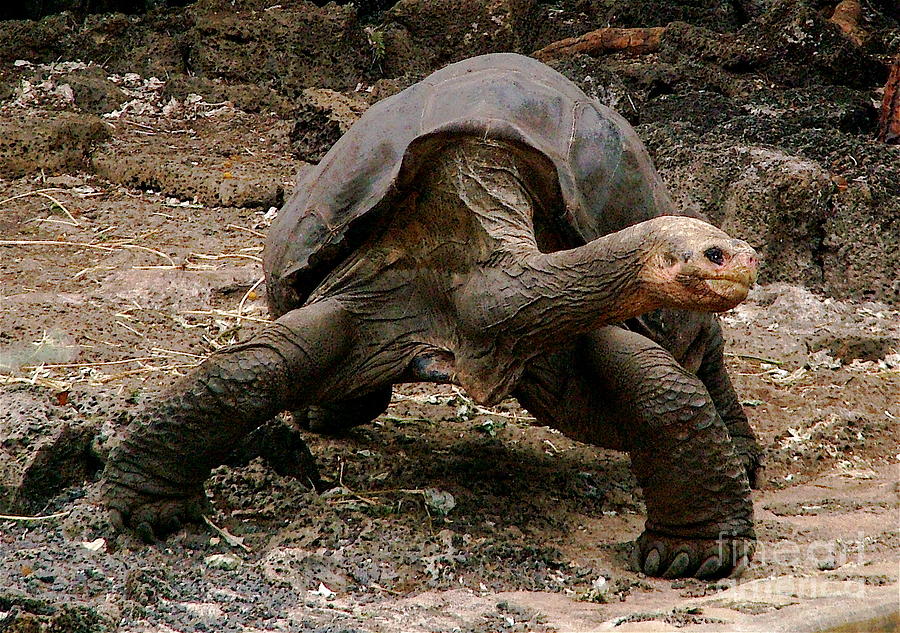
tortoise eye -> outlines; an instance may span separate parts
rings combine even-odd
[[[704,251],[704,255],[708,260],[717,265],[722,265],[724,262],[724,256],[723,252],[720,248],[716,247],[712,247]]]

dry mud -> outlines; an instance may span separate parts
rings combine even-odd
[[[861,54],[810,43],[835,53],[808,65],[809,82],[779,58],[723,62],[729,42],[700,27],[742,33],[800,19],[755,5],[766,20],[724,14],[706,23],[688,10],[661,19],[697,19],[672,30],[668,48],[649,58],[575,58],[556,65],[594,96],[618,108],[635,123],[680,202],[697,206],[733,233],[754,242],[766,256],[766,283],[724,318],[730,370],[767,456],[761,490],[753,492],[761,549],[742,578],[715,583],[651,579],[627,568],[628,543],[642,531],[643,505],[625,455],[576,443],[548,429],[534,426],[514,400],[487,411],[447,387],[400,387],[387,414],[340,437],[308,436],[327,490],[320,495],[270,465],[291,456],[286,448],[245,454],[216,470],[207,487],[218,527],[189,526],[152,548],[110,533],[92,497],[107,448],[141,404],[217,348],[246,338],[267,319],[259,260],[264,233],[306,160],[316,160],[367,105],[413,81],[425,67],[464,55],[466,27],[447,32],[456,39],[427,58],[414,52],[438,35],[403,1],[385,17],[385,44],[393,53],[374,69],[369,55],[276,76],[269,48],[233,46],[287,28],[284,16],[245,4],[229,9],[208,2],[144,17],[113,15],[1,24],[0,120],[0,513],[39,516],[40,520],[0,519],[0,631],[669,631],[747,631],[896,630],[899,550],[900,315],[897,311],[900,153],[870,141],[876,82],[861,72],[820,85],[833,59],[848,67],[884,52],[873,45]],[[607,5],[602,3],[515,4],[491,3],[515,21],[499,20],[484,46],[513,50],[577,32]],[[325,34],[299,53],[313,59],[344,28],[372,45],[348,7],[287,6]],[[870,10],[867,25],[874,33],[896,33],[896,23]],[[636,3],[619,18],[628,26],[656,14]],[[91,63],[101,35],[120,53]],[[434,21],[451,12],[436,1],[427,5]],[[44,63],[44,52],[84,61]],[[824,28],[814,12],[802,32]],[[170,70],[188,58],[194,75]],[[704,54],[685,60],[686,42]]]

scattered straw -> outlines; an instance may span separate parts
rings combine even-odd
[[[171,257],[160,251],[147,247],[128,243],[109,245],[104,245],[93,243],[65,241],[61,240],[0,240],[0,246],[64,246],[84,248],[99,250],[107,252],[114,252],[118,250],[125,250],[129,249],[138,250],[151,253],[166,259],[171,267],[175,267],[175,264]],[[254,259],[261,261],[259,258],[247,255],[234,255],[237,257],[244,257]]]
[[[183,314],[218,316],[240,320],[244,320],[262,323],[271,323],[273,320],[259,317],[253,317],[241,315],[235,312],[231,312],[223,310],[191,310],[183,312]]]
[[[185,352],[175,350],[171,350],[163,348],[154,347],[150,350],[161,354],[172,355],[186,356],[198,359],[202,361],[207,359],[209,355],[201,355]]]
[[[785,363],[779,360],[751,355],[726,352],[725,355],[734,358],[745,360],[749,360],[758,362],[771,364],[777,366],[783,365]]]
[[[41,196],[48,199],[62,210],[76,226],[80,225],[70,211],[58,200],[47,192],[65,192],[68,190],[57,188],[47,188],[21,194],[0,201],[0,205],[10,202],[14,200],[32,196]]]
[[[64,511],[48,515],[29,516],[15,515],[0,515],[0,520],[23,522],[43,521],[56,519],[64,517],[70,514],[71,510]]]
[[[125,364],[135,362],[141,362],[159,359],[156,357],[147,356],[145,357],[140,357],[107,361],[76,363],[48,364],[39,365],[42,367],[48,369],[81,368],[85,368],[105,366]],[[23,369],[31,369],[38,366],[27,366]]]
[[[168,260],[170,266],[175,267],[175,263],[173,259],[168,255],[162,252],[155,249],[138,245],[132,244],[121,244],[120,247],[122,248],[139,250],[151,253],[159,256],[167,260]]]
[[[0,374],[0,385],[22,384],[43,387],[53,391],[60,392],[65,391],[71,388],[71,382],[55,379],[40,375],[33,375],[29,378],[4,374]]]
[[[260,238],[265,238],[266,236],[265,234],[259,231],[249,228],[233,224],[227,224],[225,228],[228,228],[245,232]]]
[[[243,296],[239,304],[237,311],[237,315],[242,315],[244,310],[245,303],[250,296],[264,281],[264,277],[260,277],[253,285]]]
[[[323,495],[326,499],[333,499],[337,502],[341,502],[341,497],[350,497],[363,502],[369,505],[377,505],[376,497],[402,494],[403,495],[411,495],[422,496],[424,499],[427,495],[426,490],[420,489],[407,489],[403,488],[367,490],[358,492],[353,490],[342,483],[337,487],[325,492]]]
[[[209,517],[203,514],[203,521],[223,538],[229,545],[241,547],[243,549],[247,552],[252,552],[251,548],[243,542],[243,538],[235,536],[226,530],[215,525]]]
[[[28,220],[28,222],[43,223],[49,223],[58,224],[75,227],[79,226],[77,223],[69,221],[56,219],[52,218],[33,218],[35,219]]]
[[[120,326],[138,336],[141,338],[146,338],[146,336],[137,330],[128,325],[122,321],[118,320],[114,322]]]
[[[234,258],[239,259],[246,259],[261,263],[263,259],[257,256],[239,253],[228,253],[216,255],[199,253],[191,253],[188,257],[206,260],[218,260]]]
[[[391,400],[415,402],[419,404],[436,405],[441,404],[446,405],[450,399],[457,399],[468,405],[471,409],[480,414],[506,418],[518,422],[527,422],[536,421],[536,418],[532,416],[505,412],[479,405],[473,401],[457,387],[453,387],[453,393],[439,393],[426,396],[410,396],[398,393],[394,393]],[[435,402],[435,399],[440,399],[444,402]]]
[[[101,385],[120,380],[129,377],[137,375],[153,373],[166,373],[173,372],[180,375],[180,370],[185,369],[193,369],[200,363],[176,363],[174,364],[159,366],[147,366],[132,370],[121,372],[117,374],[105,376],[91,381],[94,384]]]
[[[113,247],[89,243],[64,241],[48,240],[0,240],[0,246],[64,246],[88,248],[110,252],[118,250]]]

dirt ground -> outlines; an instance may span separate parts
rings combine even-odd
[[[486,410],[449,386],[398,387],[388,413],[339,437],[307,435],[325,484],[323,494],[276,472],[262,456],[219,467],[207,486],[214,526],[189,526],[151,548],[111,535],[92,497],[107,448],[140,405],[216,349],[246,338],[267,319],[260,259],[265,231],[307,160],[314,160],[368,104],[412,81],[407,76],[342,92],[304,88],[296,109],[282,92],[258,84],[130,74],[91,62],[9,62],[1,73],[9,92],[0,98],[0,513],[0,632],[363,631],[829,630],[846,618],[858,630],[894,630],[900,563],[900,314],[895,303],[896,276],[872,248],[898,241],[894,174],[900,173],[900,154],[863,141],[870,127],[845,128],[860,91],[837,104],[824,132],[831,143],[797,155],[797,135],[812,128],[793,102],[780,120],[781,145],[771,145],[772,109],[737,121],[731,131],[702,128],[721,113],[700,101],[695,111],[653,94],[649,83],[627,93],[629,60],[612,61],[616,74],[586,58],[563,69],[607,103],[639,98],[634,120],[680,202],[700,205],[736,235],[765,243],[773,272],[743,305],[723,316],[731,375],[765,451],[766,470],[754,499],[760,549],[743,577],[714,583],[652,579],[628,569],[629,544],[642,530],[644,507],[626,455],[573,442],[553,430],[535,426],[513,399]],[[812,228],[796,223],[812,200],[832,211]],[[845,149],[855,157],[848,184],[832,160]],[[786,217],[750,222],[763,204],[789,209]],[[835,272],[857,252],[874,266]],[[793,97],[826,108],[821,92],[799,90]],[[719,179],[702,176],[718,152],[724,156]],[[867,213],[872,220],[859,234],[842,230]],[[689,123],[668,123],[669,108]],[[833,241],[848,234],[858,249]]]

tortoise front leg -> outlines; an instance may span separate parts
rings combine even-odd
[[[709,393],[721,418],[727,427],[736,452],[746,470],[751,487],[756,488],[759,470],[762,466],[761,450],[754,432],[741,405],[726,368],[724,360],[724,343],[722,331],[718,318],[714,315],[708,315],[710,326],[702,335],[706,337],[705,353],[697,374]]]
[[[747,472],[751,487],[756,487],[758,472],[761,467],[761,450],[728,374],[724,359],[724,339],[719,318],[716,314],[681,310],[661,309],[627,321],[624,326],[630,330],[641,334],[656,342],[672,354],[681,366],[699,377],[708,391],[717,411],[728,429],[736,452]]]
[[[582,338],[575,350],[539,361],[526,372],[515,393],[525,407],[534,413],[541,422],[556,427],[576,439],[628,451],[644,494],[648,516],[644,532],[638,539],[635,555],[638,567],[650,575],[714,577],[726,575],[742,565],[753,552],[752,506],[746,474],[733,448],[728,430],[719,416],[707,390],[697,377],[683,369],[668,352],[644,336],[616,327],[606,327]]]
[[[354,358],[370,357],[357,341],[358,326],[336,300],[325,300],[285,314],[246,343],[218,352],[142,411],[128,429],[125,439],[111,452],[104,473],[103,495],[116,523],[136,528],[143,537],[152,539],[153,531],[170,532],[186,519],[196,519],[205,502],[203,483],[213,467],[222,464],[243,437],[284,409],[296,409],[312,402],[338,400],[369,379],[378,380],[355,366]]]

